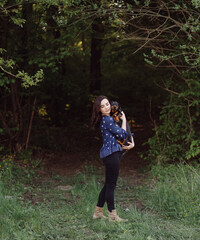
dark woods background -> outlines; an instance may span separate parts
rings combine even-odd
[[[200,151],[199,126],[199,112],[200,92],[199,73],[200,53],[199,42],[200,16],[199,11],[200,3],[196,1],[96,1],[67,0],[53,1],[49,0],[31,1],[4,1],[0,3],[0,138],[0,149],[2,156],[8,152],[21,152],[28,150],[48,149],[62,151],[79,151],[97,146],[100,140],[95,138],[96,133],[90,128],[90,120],[93,100],[98,94],[107,95],[110,99],[119,101],[134,131],[140,128],[147,132],[144,142],[148,141],[149,151],[144,156],[153,163],[186,162],[194,161],[198,162]],[[153,134],[149,135],[149,130],[153,129]]]

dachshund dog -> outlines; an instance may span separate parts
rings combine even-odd
[[[118,102],[116,101],[111,101],[111,114],[110,112],[111,118],[112,116],[114,120],[121,128],[122,124],[122,120],[120,118],[122,115],[122,110]],[[118,141],[122,147],[122,145],[127,145],[127,146],[129,145],[128,142],[132,142],[132,138],[134,134],[132,133],[131,132],[130,127],[128,121],[126,121],[126,131],[128,134],[128,135],[127,139],[126,139],[122,141],[118,140]]]

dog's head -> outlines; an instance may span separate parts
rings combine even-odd
[[[122,111],[120,106],[118,102],[116,101],[112,101],[111,104],[111,113],[110,113],[113,118],[115,122],[119,122],[120,120],[121,115],[122,117]]]
[[[111,101],[111,112],[112,114],[117,113],[120,109],[119,103],[116,101]]]

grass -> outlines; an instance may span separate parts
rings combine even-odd
[[[192,204],[191,199],[198,201],[199,197],[198,193],[199,181],[199,170],[195,169],[190,170],[183,166],[176,167],[174,171],[167,169],[154,169],[154,179],[158,179],[152,184],[152,180],[148,182],[148,187],[145,186],[138,188],[120,178],[116,193],[117,210],[120,216],[129,220],[127,223],[111,223],[106,220],[93,220],[92,216],[99,191],[102,185],[102,175],[98,173],[90,166],[86,169],[85,173],[80,173],[71,179],[68,179],[57,175],[45,176],[27,175],[27,172],[19,172],[14,176],[0,177],[0,239],[5,240],[56,240],[60,239],[65,240],[91,239],[100,240],[118,240],[118,239],[131,240],[199,240],[200,233],[199,228],[198,216],[200,207],[194,209],[197,214],[192,221],[179,214],[184,209],[188,209]],[[142,210],[137,209],[133,200],[135,198],[140,199],[148,208]],[[58,186],[68,186],[70,190],[66,191],[59,189]],[[176,197],[175,195],[182,191],[183,197]],[[187,193],[188,199],[183,195]],[[106,207],[105,214],[107,214]]]
[[[148,191],[146,204],[155,211],[159,211],[162,215],[169,218],[180,219],[183,223],[192,225],[191,224],[199,226],[200,222],[200,169],[192,167],[188,165],[180,165],[176,166],[172,165],[165,168],[156,167],[153,171],[154,176],[157,178],[155,185],[151,191]]]

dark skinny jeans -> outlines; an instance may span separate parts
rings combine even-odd
[[[114,201],[114,190],[115,190],[118,177],[119,173],[120,165],[120,161],[122,152],[118,151],[119,152],[115,152],[108,156],[102,159],[105,166],[105,183],[99,195],[97,206],[99,207],[103,207],[106,201],[108,209],[111,212],[114,208],[115,210]]]

